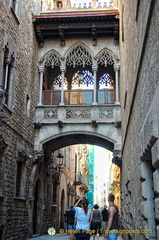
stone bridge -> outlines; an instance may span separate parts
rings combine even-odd
[[[45,150],[48,154],[56,150],[69,145],[84,143],[87,144],[91,144],[100,146],[112,151],[119,156],[121,148],[120,112],[120,105],[114,104],[115,105],[100,106],[60,106],[37,106],[36,118],[35,123],[35,150]]]

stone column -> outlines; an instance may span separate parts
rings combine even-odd
[[[65,66],[62,66],[60,67],[62,79],[61,82],[62,80],[61,85],[61,101],[60,105],[64,105],[64,85],[65,71],[66,70]]]
[[[92,0],[92,4],[93,6],[91,7],[96,8],[96,3],[97,5],[96,0]]]
[[[116,100],[115,104],[120,104],[119,97],[119,65],[118,64],[114,64],[115,78],[115,84],[116,96]]]
[[[97,75],[98,65],[93,65],[92,67],[94,79],[94,83],[93,96],[93,103],[91,104],[96,105],[97,105]]]
[[[11,59],[9,58],[5,58],[5,74],[4,87],[5,92],[7,88],[8,77],[9,69],[9,64],[11,63]]]
[[[43,84],[43,80],[44,66],[39,66],[39,71],[40,75],[39,79],[40,77],[39,88],[39,96],[38,105],[43,105],[42,102],[42,94]]]

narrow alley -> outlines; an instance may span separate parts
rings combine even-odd
[[[60,234],[56,234],[52,236],[48,235],[45,235],[32,238],[28,239],[29,240],[63,240],[61,239],[65,240],[69,240],[70,239],[68,234],[62,234],[58,233]],[[100,235],[99,240],[105,240],[107,239],[103,237],[105,236],[101,236]],[[117,240],[123,240],[120,234]],[[93,240],[93,236],[91,236],[90,240]],[[94,239],[97,240],[97,239],[98,238]]]

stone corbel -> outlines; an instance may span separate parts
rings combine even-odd
[[[24,149],[19,149],[18,152],[18,161],[19,159],[26,160],[27,159],[27,155]]]
[[[61,41],[61,47],[65,46],[65,37],[63,29],[62,30],[60,25],[59,30],[59,34]]]
[[[122,165],[122,160],[121,151],[119,150],[114,150],[113,153],[112,163],[113,163],[119,167],[123,166]]]
[[[34,164],[39,162],[40,161],[44,159],[44,155],[43,150],[38,150],[40,151],[37,150],[33,152],[33,158],[32,159]]]
[[[5,142],[4,138],[3,137],[1,133],[0,135],[0,151],[4,149],[7,145]]]
[[[91,124],[93,128],[97,128],[98,124],[96,120],[92,120],[91,123]]]
[[[61,121],[59,119],[58,123],[58,127],[61,128],[62,128],[66,125]]]
[[[38,39],[39,39],[39,43],[40,47],[43,47],[44,45],[44,41],[41,29],[38,27],[37,27],[36,31]]]
[[[92,36],[93,42],[93,46],[97,46],[97,41],[96,32],[96,28],[93,24],[92,29]]]

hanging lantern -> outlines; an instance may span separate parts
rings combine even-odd
[[[80,84],[83,82],[84,74],[82,70],[78,71],[78,85],[80,88]]]

